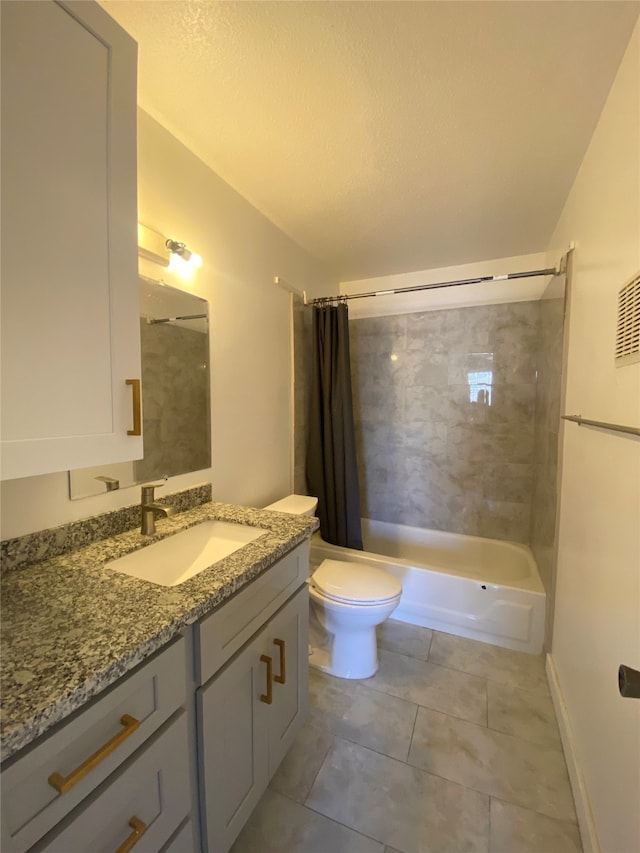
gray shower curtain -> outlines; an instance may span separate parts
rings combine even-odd
[[[307,459],[307,480],[310,493],[318,498],[318,513],[322,537],[330,543],[362,550],[361,518],[358,473],[355,446],[349,348],[348,313],[346,303],[335,306],[314,306],[312,382]]]

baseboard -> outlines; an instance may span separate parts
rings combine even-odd
[[[577,758],[572,730],[565,702],[552,655],[549,652],[546,656],[546,671],[559,728],[566,762],[576,810],[584,853],[600,853],[600,848],[585,781]]]

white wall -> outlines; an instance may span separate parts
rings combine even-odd
[[[237,503],[263,505],[290,491],[290,331],[289,294],[273,285],[274,274],[315,296],[336,292],[337,281],[154,120],[140,110],[138,152],[139,221],[167,236],[182,241],[203,256],[203,265],[188,288],[210,301],[212,401],[212,470],[172,478],[164,490],[173,491],[203,482],[213,482],[214,499]],[[72,502],[68,499],[67,472],[2,483],[1,536],[6,539],[136,502],[139,490],[135,488]],[[143,260],[140,269],[145,275],[187,287],[159,266]]]
[[[640,701],[620,698],[617,687],[617,668],[621,662],[640,669],[640,439],[565,423],[562,445],[563,461],[554,628],[551,663],[557,677],[571,737],[570,750],[581,774],[586,795],[577,802],[586,849],[599,848],[606,853],[629,853],[640,849]],[[617,291],[640,267],[640,28],[638,24],[551,242],[551,256],[571,240],[577,240],[570,297],[566,405],[567,412],[602,421],[640,426],[640,364],[615,369],[614,352]]]

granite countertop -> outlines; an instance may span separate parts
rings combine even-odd
[[[178,634],[183,627],[211,611],[304,540],[318,527],[318,519],[219,503],[207,503],[167,519],[158,519],[156,535],[144,538],[136,529],[71,552],[6,574],[2,577],[2,617],[1,640],[2,668],[2,708],[0,720],[0,747],[3,760],[13,755],[108,686]],[[121,574],[105,567],[104,563],[208,519],[233,521],[266,529],[266,534],[176,587],[164,587]]]

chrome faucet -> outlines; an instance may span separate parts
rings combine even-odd
[[[170,506],[166,506],[156,502],[154,492],[155,488],[164,484],[151,484],[147,485],[143,485],[141,491],[141,535],[151,535],[155,533],[155,523],[156,513],[163,516],[168,517],[174,514],[175,510]]]

